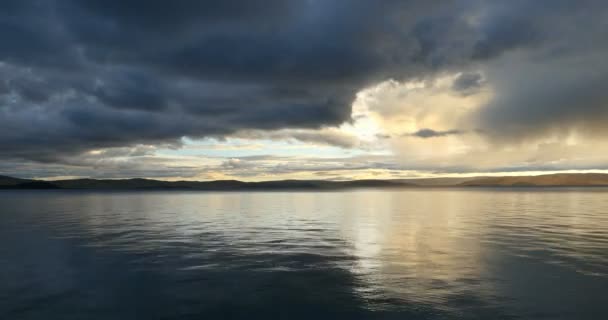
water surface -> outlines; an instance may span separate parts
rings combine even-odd
[[[411,189],[395,191],[366,190],[337,192],[91,192],[69,191],[0,191],[0,319],[223,319],[398,319],[608,319],[608,189],[588,189]]]

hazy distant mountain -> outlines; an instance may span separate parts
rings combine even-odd
[[[471,180],[462,183],[461,186],[608,186],[608,174],[555,174],[535,176],[519,176],[497,177],[484,177]]]
[[[436,187],[454,186],[459,185],[465,182],[481,178],[479,177],[440,177],[438,178],[429,178],[407,179],[400,179],[395,181],[398,181],[413,184],[417,186],[438,186]]]
[[[80,179],[50,181],[19,179],[0,175],[0,188],[5,189],[84,189],[107,190],[129,190],[178,189],[227,191],[234,190],[333,190],[359,188],[392,188],[415,187],[514,187],[537,186],[549,187],[564,186],[608,186],[608,174],[552,174],[537,176],[478,177],[460,178],[439,178],[417,179],[383,180],[326,181],[322,180],[289,180],[254,182],[246,182],[235,180],[201,181],[176,181],[172,182],[147,179],[124,179],[114,180]]]

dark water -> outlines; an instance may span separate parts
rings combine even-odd
[[[0,319],[418,319],[608,319],[608,189],[510,190],[477,189],[473,190],[429,190],[277,193],[118,192],[0,191]]]

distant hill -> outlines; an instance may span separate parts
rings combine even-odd
[[[79,179],[48,181],[20,179],[0,175],[0,189],[73,189],[96,190],[164,190],[169,189],[222,191],[255,190],[333,190],[363,188],[447,187],[520,187],[533,186],[546,187],[569,186],[608,186],[608,174],[549,174],[551,175],[529,176],[480,177],[458,178],[439,178],[417,179],[383,180],[363,180],[341,181],[311,180],[288,180],[253,182],[246,182],[235,180],[197,181],[163,181],[148,179],[122,179],[112,180],[90,179]]]
[[[17,185],[29,182],[31,182],[31,180],[15,178],[7,176],[0,176],[0,187],[14,186]]]
[[[14,189],[18,186],[26,184],[32,182],[32,180],[22,179],[4,176],[0,176],[0,189]]]
[[[507,186],[511,187],[524,186],[542,186],[546,187],[553,186],[608,186],[608,174],[597,174],[593,173],[585,174],[580,174],[555,174],[535,176],[517,176],[495,177],[487,177],[479,178],[463,182],[459,186]]]
[[[166,189],[207,190],[229,191],[234,190],[325,190],[355,188],[389,188],[413,186],[415,185],[399,181],[383,180],[326,181],[320,180],[289,180],[254,182],[246,182],[235,180],[197,181],[163,181],[148,179],[118,179],[114,180],[82,179],[61,180],[51,181],[29,180],[4,177],[0,182],[0,188],[5,189],[63,189],[118,190],[143,190]]]
[[[441,187],[456,186],[464,183],[468,181],[481,178],[479,177],[440,177],[438,178],[428,178],[406,179],[400,179],[395,181],[398,181],[413,184],[417,186],[434,186]]]
[[[136,189],[159,188],[167,188],[169,187],[174,183],[163,181],[144,179],[131,179],[109,180],[85,179],[74,179],[70,180],[65,180],[49,181],[62,189]]]

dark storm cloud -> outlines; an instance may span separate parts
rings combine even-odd
[[[158,111],[166,108],[170,105],[168,100],[170,96],[162,84],[153,77],[145,73],[135,71],[135,72],[124,71],[107,77],[103,83],[96,83],[89,93],[97,98],[102,103],[108,106],[112,107],[128,109],[138,109],[154,111]]]
[[[127,146],[142,143],[178,143],[181,137],[223,136],[245,129],[317,128],[349,121],[351,104],[357,91],[370,84],[390,78],[406,78],[421,75],[439,61],[446,65],[453,59],[445,54],[446,46],[458,39],[430,43],[431,37],[441,37],[449,30],[467,28],[462,19],[450,18],[452,10],[464,10],[452,5],[429,4],[425,1],[406,3],[394,1],[182,1],[25,1],[7,0],[0,3],[0,66],[1,70],[0,141],[3,156],[54,162],[65,155],[98,148]]]
[[[180,137],[220,137],[249,129],[315,128],[336,125],[349,120],[352,102],[358,90],[388,79],[403,80],[427,76],[436,72],[459,71],[471,64],[482,65],[513,51],[531,50],[526,62],[535,59],[557,61],[560,56],[576,56],[579,51],[589,51],[605,32],[601,25],[606,12],[604,2],[538,1],[367,1],[363,0],[257,1],[132,1],[72,0],[38,1],[4,0],[0,4],[0,156],[52,162],[91,149],[162,143],[179,143]],[[600,110],[603,99],[601,93],[589,99],[584,88],[577,100],[598,102]],[[504,107],[490,106],[488,110],[500,110],[480,117],[491,124]],[[562,33],[576,40],[572,44],[560,38]],[[509,113],[515,123],[520,118]],[[538,58],[533,52],[544,53]]]

